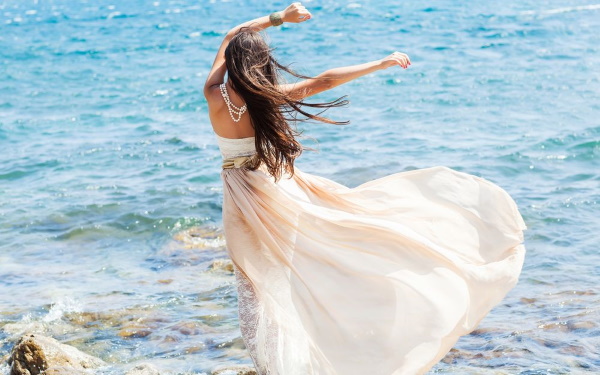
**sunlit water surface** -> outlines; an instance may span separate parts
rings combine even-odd
[[[203,374],[222,364],[250,363],[237,327],[235,279],[227,268],[221,224],[220,157],[208,120],[201,88],[223,34],[235,24],[285,6],[281,1],[146,1],[0,0],[0,230],[0,358],[4,357],[20,335],[27,331],[49,335],[109,362],[106,373],[120,374],[139,363],[151,363],[166,374]],[[600,252],[600,3],[592,1],[402,1],[305,1],[314,16],[308,23],[269,30],[269,38],[280,60],[309,75],[332,67],[378,59],[398,49],[409,54],[414,64],[406,71],[391,69],[370,75],[315,98],[326,101],[348,93],[352,105],[329,113],[333,118],[352,121],[345,127],[315,124],[303,124],[308,145],[320,151],[305,153],[297,164],[302,169],[352,186],[395,172],[440,165],[482,176],[504,187],[516,199],[529,228],[525,236],[528,252],[520,282],[501,304],[434,369],[434,373],[473,374],[564,374],[600,371]]]

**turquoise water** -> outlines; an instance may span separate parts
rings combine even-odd
[[[202,374],[221,364],[249,363],[237,326],[234,276],[217,261],[226,259],[221,223],[220,157],[210,127],[201,88],[223,34],[233,25],[284,7],[285,3],[262,1],[12,1],[0,1],[0,298],[0,360],[21,334],[30,331],[47,334],[106,360],[110,365],[105,372],[119,374],[138,363],[151,363],[167,374]],[[348,93],[351,106],[329,112],[333,118],[352,121],[347,127],[305,123],[306,144],[320,151],[305,153],[297,164],[302,169],[352,186],[394,172],[440,165],[482,176],[502,186],[515,198],[528,225],[526,240],[528,252],[520,283],[471,335],[464,337],[433,372],[460,374],[572,374],[600,372],[600,67],[600,3],[592,1],[462,1],[404,2],[372,1],[313,1],[304,3],[314,13],[310,22],[268,30],[276,55],[302,73],[315,75],[328,68],[381,58],[397,49],[410,54],[413,64],[409,70],[391,69],[370,75],[317,97],[325,101]],[[0,365],[0,373],[8,374],[7,365]]]

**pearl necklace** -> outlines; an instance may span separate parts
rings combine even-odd
[[[227,105],[229,113],[231,117],[234,122],[239,122],[242,116],[247,110],[247,106],[243,105],[242,107],[238,107],[233,104],[230,99],[227,91],[225,83],[220,85],[220,90],[224,100]]]

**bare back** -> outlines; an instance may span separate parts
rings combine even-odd
[[[227,105],[218,85],[210,88],[210,94],[207,98],[209,109],[209,116],[214,132],[221,137],[235,139],[253,137],[255,133],[250,116],[247,110],[241,116],[239,122],[234,122]],[[233,90],[229,84],[226,84],[226,89],[232,104],[238,107],[245,105],[243,99]]]

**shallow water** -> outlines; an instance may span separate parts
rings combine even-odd
[[[209,124],[201,88],[219,43],[230,26],[281,7],[283,3],[251,1],[11,1],[0,1],[0,143],[4,152],[0,153],[0,357],[5,356],[21,333],[32,331],[50,335],[111,363],[105,373],[120,373],[138,363],[152,363],[166,373],[203,373],[225,363],[250,363],[237,329],[235,279],[223,264],[212,262],[226,258],[221,230],[220,157]],[[600,3],[590,1],[418,2],[373,1],[305,1],[315,17],[307,23],[268,30],[278,58],[306,74],[317,74],[326,68],[378,59],[398,49],[409,54],[414,64],[406,71],[392,69],[369,75],[317,98],[325,100],[348,94],[352,105],[329,113],[333,118],[353,121],[348,127],[305,124],[306,143],[320,152],[306,152],[298,163],[299,168],[352,186],[394,172],[441,165],[485,177],[504,187],[516,199],[529,228],[525,236],[528,253],[520,283],[471,335],[464,337],[433,372],[463,374],[558,374],[600,372],[600,256],[598,250],[600,219]]]

